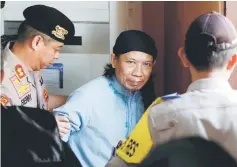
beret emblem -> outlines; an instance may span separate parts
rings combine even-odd
[[[68,33],[68,31],[62,27],[61,28],[58,24],[55,28],[56,29],[51,32],[54,36],[63,40],[65,39],[65,35],[69,34]]]

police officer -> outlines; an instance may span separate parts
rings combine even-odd
[[[39,70],[53,64],[55,60],[59,58],[59,52],[65,43],[69,43],[72,39],[75,33],[75,29],[73,23],[61,12],[54,8],[43,5],[37,5],[26,8],[23,12],[25,19],[21,24],[18,30],[17,40],[14,42],[9,42],[3,51],[2,56],[4,76],[1,85],[1,104],[4,106],[15,105],[19,106],[36,107],[44,109],[48,109],[54,103],[50,103],[61,99],[56,96],[51,96],[55,98],[49,98],[48,92],[44,85],[43,80],[39,72]]]
[[[237,160],[237,124],[236,120],[237,116],[237,91],[232,89],[229,84],[228,80],[237,62],[237,32],[232,23],[224,16],[215,12],[210,12],[200,16],[192,22],[186,34],[185,47],[179,49],[178,54],[184,66],[190,69],[192,78],[192,82],[189,86],[186,93],[179,96],[178,95],[166,97],[164,102],[164,97],[156,100],[145,113],[133,131],[128,139],[123,142],[116,152],[118,156],[112,159],[107,165],[107,167],[123,167],[137,165],[146,157],[152,148],[166,141],[182,137],[193,136],[198,136],[208,140],[212,140],[218,143],[223,147]]]

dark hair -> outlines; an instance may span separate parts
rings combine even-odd
[[[150,151],[149,155],[142,161],[138,167],[155,167],[159,166],[166,167],[219,167],[225,166],[232,167],[236,167],[237,163],[233,157],[220,145],[214,141],[210,141],[198,136],[194,136],[192,137],[184,137],[176,139],[160,144]]]
[[[29,25],[28,25],[26,21],[23,21],[20,25],[18,29],[17,41],[22,42],[23,42],[28,39],[31,38],[32,38],[37,35],[38,35],[42,36],[44,40],[46,43],[52,40],[54,40],[50,38],[50,37],[42,33]]]
[[[208,36],[209,35],[202,34],[196,39],[188,40],[187,36],[185,42],[185,52],[190,63],[199,71],[205,71],[213,69],[218,69],[224,67],[226,64],[236,52],[237,51],[236,47],[223,50],[224,49],[218,49],[217,44],[216,46],[215,42],[212,37]]]
[[[6,46],[9,42],[13,42],[16,41],[17,37],[17,35],[2,35],[1,38],[1,51],[3,51]]]
[[[151,75],[149,79],[145,85],[144,85],[140,91],[142,95],[144,107],[146,111],[147,107],[148,108],[155,99],[156,97],[155,92],[153,79],[154,75],[153,76]],[[104,67],[104,71],[103,76],[108,77],[106,78],[110,78],[115,75],[115,70],[112,66],[112,64],[108,64]],[[119,54],[118,56],[115,57],[119,58]]]

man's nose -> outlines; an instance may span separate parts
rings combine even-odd
[[[136,65],[136,66],[133,72],[133,75],[137,77],[142,77],[143,74],[141,65]]]
[[[57,59],[59,58],[59,52],[55,54],[54,58]]]

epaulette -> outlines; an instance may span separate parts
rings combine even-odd
[[[167,95],[161,97],[163,101],[169,100],[172,99],[180,98],[181,96],[179,95],[181,94],[175,93]]]
[[[160,97],[159,97],[149,106],[148,110],[155,105],[159,104],[165,101],[177,98],[180,98],[180,94],[176,93],[174,93],[172,94],[167,95]]]

